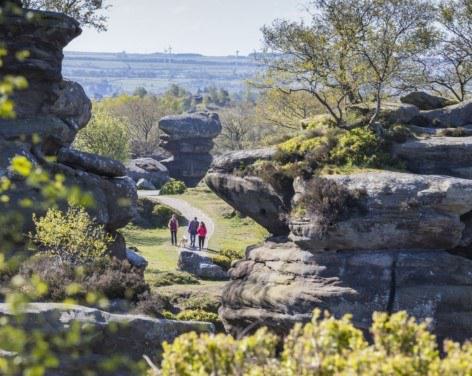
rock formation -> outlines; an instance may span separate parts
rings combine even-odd
[[[394,146],[393,153],[406,162],[408,172],[371,172],[296,178],[291,185],[274,185],[273,179],[266,181],[258,176],[252,176],[245,167],[259,160],[272,160],[276,152],[272,149],[230,153],[215,160],[206,178],[208,186],[237,210],[251,217],[274,235],[265,244],[248,248],[245,259],[238,262],[230,271],[231,282],[225,287],[220,315],[229,331],[237,335],[265,324],[281,334],[286,334],[294,323],[308,321],[314,308],[327,309],[337,316],[352,312],[354,322],[359,328],[368,329],[374,311],[392,312],[406,310],[419,319],[432,318],[431,327],[440,339],[449,338],[461,341],[472,337],[472,180],[463,179],[472,177],[472,153],[470,137],[445,137],[426,130],[446,126],[457,127],[467,125],[472,119],[469,113],[472,103],[465,103],[434,110],[421,110],[411,105],[389,105],[384,114],[414,125],[414,131],[425,130],[423,135]]]
[[[174,116],[169,116],[160,120],[159,125],[160,129],[165,133],[161,138],[161,146],[172,154],[172,158],[160,162],[168,168],[171,177],[184,182],[187,186],[191,187],[195,186],[202,180],[209,168],[213,159],[210,152],[213,147],[213,139],[219,135],[221,131],[221,124],[217,113],[197,113]]]
[[[23,327],[27,330],[39,330],[52,336],[57,336],[70,329],[72,323],[79,324],[84,333],[94,332],[85,349],[80,350],[86,354],[75,356],[66,353],[61,356],[60,374],[66,375],[75,374],[88,368],[97,369],[99,364],[115,356],[122,356],[133,361],[140,361],[144,355],[150,356],[157,364],[159,359],[155,359],[162,351],[162,345],[165,341],[171,342],[180,335],[192,331],[199,333],[208,332],[214,332],[214,324],[199,322],[189,322],[155,319],[146,316],[112,314],[92,308],[54,303],[34,303],[27,306],[24,313]],[[7,304],[0,304],[0,318],[13,317]]]
[[[58,13],[35,11],[27,11],[32,17],[25,17],[26,11],[18,13],[14,12],[4,15],[0,24],[0,38],[5,44],[8,53],[0,70],[1,75],[21,75],[28,80],[28,89],[15,92],[14,96],[16,119],[0,119],[0,176],[8,176],[13,180],[15,187],[10,204],[11,209],[25,212],[25,230],[31,229],[31,210],[20,208],[19,202],[26,197],[36,202],[41,200],[40,192],[26,185],[20,177],[13,175],[9,168],[12,158],[17,155],[22,155],[51,174],[63,174],[67,186],[76,186],[93,195],[96,204],[90,210],[92,215],[111,233],[124,226],[133,218],[137,197],[134,183],[125,176],[125,168],[121,163],[105,158],[71,149],[71,145],[78,131],[88,123],[91,115],[91,103],[85,94],[81,86],[73,82],[63,80],[61,70],[63,56],[62,49],[73,39],[81,33],[80,25],[73,19]],[[126,258],[124,242],[117,236],[117,241],[113,250],[116,257]],[[16,59],[16,53],[25,50],[29,52],[29,57],[23,60]]]
[[[137,183],[142,179],[148,182],[154,186],[154,189],[159,188],[164,184],[170,179],[168,170],[163,164],[152,158],[140,158],[136,159],[133,159],[126,163],[126,175],[133,179]]]

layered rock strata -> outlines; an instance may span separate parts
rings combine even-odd
[[[449,338],[461,341],[472,338],[472,180],[468,180],[472,160],[468,137],[443,137],[432,131],[423,136],[395,146],[392,153],[404,160],[409,171],[400,173],[384,171],[295,179],[290,187],[278,185],[253,175],[244,167],[260,160],[272,161],[276,152],[272,149],[230,153],[215,160],[206,178],[209,187],[237,210],[251,217],[275,235],[264,244],[248,248],[245,259],[235,264],[230,271],[231,282],[225,287],[220,315],[230,333],[241,335],[260,326],[268,326],[280,334],[286,334],[295,323],[308,321],[314,308],[326,309],[337,316],[352,312],[354,324],[363,329],[370,327],[373,311],[393,312],[405,310],[419,319],[431,319],[431,328],[440,339]],[[439,121],[426,121],[429,130],[447,125],[456,128],[468,122],[470,102],[437,110],[421,110],[411,106],[396,105],[385,110],[387,115],[404,117],[413,124],[419,119],[443,119]],[[416,123],[418,129],[427,129]]]
[[[187,186],[192,187],[197,185],[203,178],[211,165],[213,158],[210,152],[213,147],[213,139],[219,135],[222,129],[218,115],[215,113],[198,113],[175,116],[169,116],[160,120],[159,127],[164,134],[161,138],[161,146],[166,150],[172,154],[171,158],[160,162],[168,168],[171,177],[184,182]]]
[[[88,123],[91,115],[91,103],[81,86],[76,83],[64,80],[61,73],[63,54],[62,49],[73,39],[81,33],[80,25],[71,18],[58,13],[35,11],[5,13],[0,24],[0,38],[5,44],[8,54],[0,70],[0,75],[20,75],[27,79],[28,89],[16,91],[13,96],[16,115],[14,119],[0,119],[0,176],[9,176],[16,186],[11,196],[10,209],[23,211],[26,222],[24,224],[25,231],[31,229],[31,212],[38,209],[26,209],[21,207],[20,202],[25,198],[30,198],[36,203],[41,201],[40,191],[28,186],[21,177],[14,175],[9,168],[12,158],[19,154],[25,156],[36,166],[41,167],[53,175],[57,173],[64,175],[66,185],[79,187],[85,193],[91,193],[95,202],[90,211],[107,230],[113,234],[118,229],[126,225],[134,216],[137,197],[134,183],[126,176],[126,170],[121,163],[105,158],[71,149],[71,145],[78,131]],[[120,247],[114,247],[115,257],[126,258],[124,242],[116,240]],[[18,59],[17,54],[26,50],[29,56],[24,59]]]

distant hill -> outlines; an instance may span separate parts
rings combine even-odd
[[[88,95],[93,98],[99,98],[125,92],[131,93],[138,87],[143,86],[151,93],[160,93],[166,90],[173,82],[193,92],[206,87],[213,86],[224,88],[230,92],[239,92],[244,90],[245,81],[253,77],[261,68],[252,55],[247,57],[245,56],[209,57],[197,54],[165,54],[161,53],[147,54],[107,53],[65,52],[63,71],[64,77],[78,82],[83,85]]]

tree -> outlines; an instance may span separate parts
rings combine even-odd
[[[257,86],[269,88],[276,88],[287,94],[299,92],[306,92],[315,98],[336,121],[341,127],[344,122],[344,110],[346,102],[357,102],[360,95],[359,91],[364,79],[364,71],[362,66],[356,64],[354,57],[355,50],[352,41],[356,31],[351,28],[353,24],[348,18],[343,24],[335,22],[329,13],[330,9],[324,1],[314,1],[315,10],[311,16],[311,23],[277,20],[270,26],[265,26],[262,30],[264,38],[265,50],[262,59],[269,68],[263,82]]]
[[[440,2],[437,19],[441,29],[436,39],[436,46],[430,53],[416,59],[416,73],[408,81],[409,86],[424,88],[441,94],[445,92],[459,101],[465,101],[472,81],[472,0],[453,0]]]
[[[275,87],[287,93],[302,91],[310,93],[328,112],[340,126],[344,126],[344,114],[346,105],[365,101],[371,94],[376,103],[374,113],[370,121],[371,125],[375,122],[380,112],[381,103],[385,94],[391,87],[405,72],[408,62],[431,47],[434,33],[434,8],[428,0],[314,0],[313,4],[314,8],[310,24],[277,20],[272,26],[263,28],[264,39],[266,47],[265,60],[269,68],[267,79],[270,87]]]
[[[74,145],[77,149],[122,161],[124,161],[129,158],[129,136],[127,124],[121,119],[115,116],[110,115],[109,113],[98,106],[94,106],[93,116],[88,125],[79,132],[75,141]]]
[[[106,5],[106,1],[102,0],[23,0],[23,4],[25,8],[47,10],[63,13],[75,19],[83,25],[97,29],[99,31],[106,31],[108,25],[106,25],[108,18],[104,13],[110,6]]]
[[[339,3],[343,7],[347,6],[354,12],[359,16],[354,19],[356,33],[354,44],[356,51],[355,57],[360,60],[366,69],[367,84],[372,87],[375,101],[375,111],[369,122],[370,126],[376,121],[380,112],[382,100],[386,91],[402,77],[412,60],[419,55],[428,51],[434,42],[435,29],[433,25],[435,18],[434,6],[428,0],[379,0],[375,1],[369,0],[357,1],[329,0],[325,3],[334,3],[333,16],[339,17],[340,12]]]
[[[277,89],[269,89],[264,92],[256,103],[256,109],[257,115],[260,119],[260,122],[291,130],[299,130],[303,121],[321,113],[322,109],[320,105],[313,96],[306,92],[300,91],[287,94]]]

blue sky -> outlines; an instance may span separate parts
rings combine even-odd
[[[249,54],[261,46],[261,26],[277,18],[300,19],[304,14],[303,10],[308,0],[108,0],[112,7],[109,11],[109,26],[107,32],[98,33],[90,29],[85,29],[83,34],[68,46],[68,51],[117,52],[122,51],[144,53],[162,52],[170,46],[175,53],[192,52],[215,56],[234,54],[237,49],[242,54]]]

